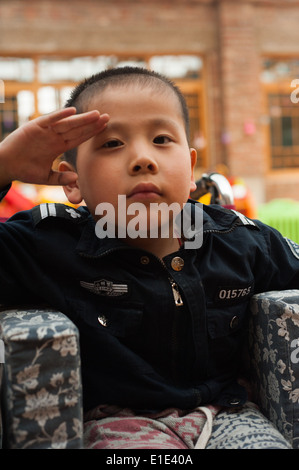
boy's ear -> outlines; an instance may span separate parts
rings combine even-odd
[[[190,192],[192,192],[196,190],[197,188],[195,181],[195,179],[194,172],[197,159],[197,152],[194,148],[190,148],[191,167],[191,175],[190,188]]]
[[[78,178],[72,183],[70,183],[62,187],[67,198],[71,203],[76,205],[81,203],[83,199],[81,193],[78,182]],[[67,171],[69,171],[76,172],[73,166],[69,163],[65,161],[63,161],[59,163],[58,170],[62,172]]]

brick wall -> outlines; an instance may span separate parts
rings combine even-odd
[[[166,50],[177,51],[187,50],[197,51],[212,47],[215,37],[215,24],[214,19],[215,11],[212,0],[170,0],[166,1],[122,0],[74,0],[70,1],[62,0],[33,0],[29,2],[20,0],[1,0],[0,5],[1,31],[0,42],[0,49],[8,51],[15,50],[17,44],[25,52],[40,52],[41,50],[52,53],[56,51],[75,52],[79,50],[92,51],[125,51],[130,50],[146,52]]]
[[[256,10],[253,3],[238,2],[232,1],[221,2],[219,10],[220,49],[223,103],[224,128],[227,140],[226,151],[227,163],[232,173],[250,176],[265,173],[265,165],[262,153],[261,131],[259,121],[261,106],[261,95],[259,73],[259,57],[256,53],[255,36],[255,20]]]

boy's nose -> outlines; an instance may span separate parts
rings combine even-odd
[[[133,173],[146,173],[148,172],[155,173],[158,171],[158,167],[157,163],[153,158],[146,156],[138,156],[140,157],[136,157],[132,162],[131,160],[130,171]]]

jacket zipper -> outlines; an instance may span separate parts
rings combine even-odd
[[[170,365],[171,375],[174,382],[178,382],[178,374],[176,364],[176,358],[178,350],[178,336],[177,332],[178,326],[177,327],[178,318],[181,313],[182,312],[178,309],[185,304],[184,303],[180,293],[179,288],[177,284],[174,280],[169,274],[166,266],[163,260],[157,257],[156,258],[162,266],[165,271],[167,272],[172,291],[175,306],[171,337],[171,352]]]
[[[172,278],[169,278],[169,279],[171,286],[174,299],[176,307],[184,306],[183,305],[183,300],[179,291],[178,285],[176,283]]]
[[[170,277],[166,266],[163,260],[154,255],[168,275],[168,279],[170,283],[172,291],[174,302],[177,308],[184,305],[183,300],[180,293],[179,288],[177,284],[171,276]]]

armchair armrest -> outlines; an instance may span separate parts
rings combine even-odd
[[[59,312],[47,309],[29,310],[14,310],[0,311],[0,338],[4,344],[4,358],[2,384],[2,410],[4,441],[4,446],[8,448],[82,448],[82,394],[79,347],[79,335],[76,327],[66,316]]]
[[[251,316],[249,332],[249,354],[252,374],[253,398],[264,414],[291,443],[294,448],[299,448],[299,290],[290,290],[286,291],[262,293],[254,296],[251,301]]]

